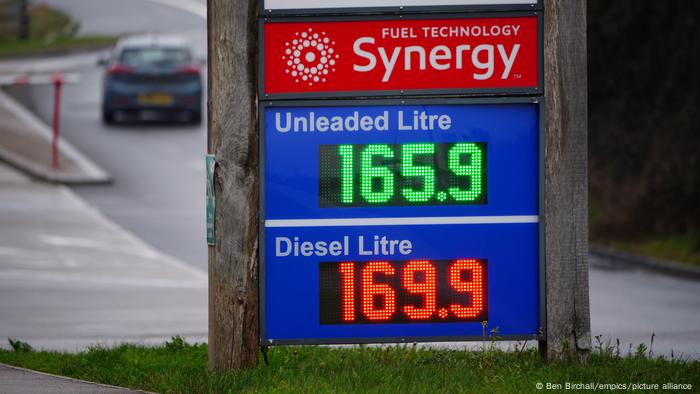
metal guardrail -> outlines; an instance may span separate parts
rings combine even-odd
[[[589,248],[590,255],[602,260],[603,267],[610,267],[623,266],[639,268],[667,275],[688,279],[700,280],[700,268],[694,266],[682,264],[677,262],[638,255],[599,245],[592,244]]]
[[[0,39],[13,38],[26,38],[28,31],[28,26],[29,22],[27,16],[26,10],[27,6],[27,0],[0,0]]]

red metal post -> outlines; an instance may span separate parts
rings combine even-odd
[[[58,143],[60,135],[59,123],[60,115],[61,86],[63,82],[63,77],[59,72],[53,75],[54,88],[55,86],[54,99],[53,122],[52,158],[52,168],[57,171],[60,167],[59,158]]]

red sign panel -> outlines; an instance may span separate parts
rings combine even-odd
[[[264,26],[264,94],[270,94],[375,93],[386,91],[487,90],[533,90],[538,87],[538,19],[535,15],[518,17],[486,17],[451,19],[435,19],[299,22],[266,22]]]

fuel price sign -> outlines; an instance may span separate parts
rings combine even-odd
[[[261,239],[261,344],[397,342],[481,339],[484,326],[497,329],[504,339],[535,339],[541,330],[540,229],[540,135],[539,104],[533,99],[512,99],[392,101],[264,103],[261,118],[263,163]]]

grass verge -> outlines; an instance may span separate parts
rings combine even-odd
[[[44,4],[37,4],[29,7],[28,11],[30,23],[29,28],[29,37],[25,39],[20,39],[14,36],[0,36],[0,57],[25,56],[31,55],[60,53],[80,49],[87,49],[107,47],[113,45],[118,37],[108,36],[84,36],[76,37],[79,25],[67,15]]]
[[[612,247],[632,253],[644,255],[666,260],[671,260],[700,268],[700,240],[700,236],[693,234],[680,235],[654,238],[643,239],[634,241],[616,241],[611,243]]]
[[[95,347],[81,353],[37,352],[17,346],[15,351],[0,350],[0,362],[40,371],[108,384],[164,393],[295,392],[376,392],[399,393],[458,392],[513,393],[536,392],[537,383],[561,384],[560,392],[569,383],[627,384],[658,384],[660,389],[667,383],[690,385],[689,393],[700,388],[700,362],[651,358],[649,350],[643,345],[626,355],[620,355],[619,347],[601,344],[585,365],[574,362],[543,363],[534,349],[507,352],[491,349],[484,351],[441,350],[400,346],[335,348],[327,347],[274,347],[269,352],[270,367],[261,363],[256,368],[236,373],[211,373],[207,371],[207,344],[186,344],[179,336],[161,346],[151,347],[124,345],[110,349]]]
[[[656,235],[641,236],[634,238],[608,235],[604,237],[597,233],[596,230],[606,214],[601,208],[601,204],[589,199],[589,216],[588,220],[590,232],[590,240],[595,243],[626,252],[663,260],[668,260],[700,268],[700,232],[689,232],[684,234]]]
[[[62,37],[47,41],[47,40],[39,38],[31,38],[24,41],[18,40],[4,41],[0,41],[0,57],[13,57],[37,55],[58,54],[78,50],[96,49],[109,47],[116,43],[117,37],[87,36],[85,37]]]

